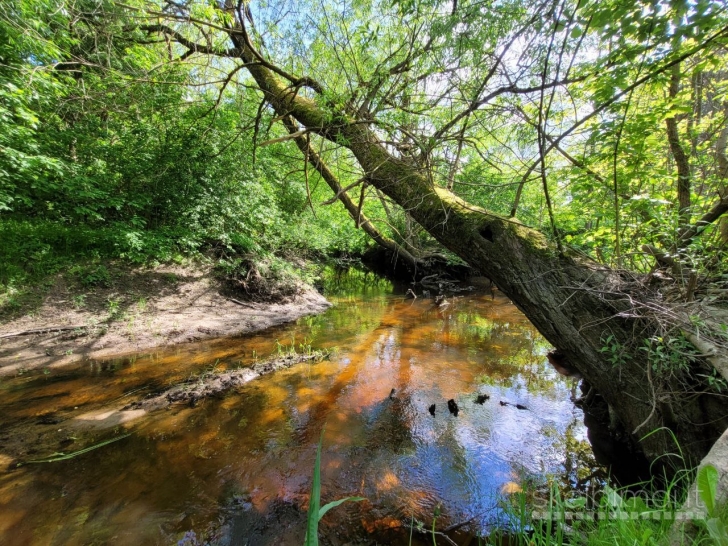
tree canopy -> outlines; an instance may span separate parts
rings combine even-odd
[[[379,236],[394,239],[402,250],[420,257],[431,243],[403,209],[371,185],[343,137],[281,117],[271,108],[250,70],[265,68],[300,98],[313,101],[320,114],[366,125],[392,156],[419,169],[433,185],[447,188],[468,202],[541,230],[559,245],[575,248],[604,263],[645,271],[654,263],[644,246],[661,255],[683,254],[690,267],[716,267],[716,250],[728,237],[712,224],[726,208],[726,119],[728,104],[725,66],[726,14],[722,2],[410,2],[131,2],[24,0],[2,18],[2,138],[0,205],[6,218],[41,216],[68,224],[127,226],[125,237],[131,247],[150,229],[183,227],[193,247],[203,239],[234,240],[247,246],[274,227],[281,214],[305,215],[335,247],[359,240],[342,216],[319,206],[328,199],[316,165],[326,166],[360,227],[363,216]],[[284,137],[289,131],[305,138],[304,163]],[[186,244],[180,231],[172,244]]]

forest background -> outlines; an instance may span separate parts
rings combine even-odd
[[[258,46],[290,72],[317,74],[326,86],[326,101],[364,103],[375,113],[382,137],[400,157],[424,155],[434,181],[470,202],[543,231],[550,239],[608,265],[646,273],[655,265],[654,255],[680,255],[681,264],[700,273],[725,274],[724,251],[728,230],[717,222],[700,226],[701,236],[679,245],[680,236],[727,194],[728,73],[725,68],[725,6],[718,2],[527,2],[481,3],[323,1],[250,4],[247,8]],[[212,44],[215,22],[224,23],[225,7],[207,2],[174,3],[38,0],[19,0],[8,5],[0,20],[0,306],[8,313],[19,308],[24,294],[55,272],[70,267],[89,282],[105,282],[104,260],[121,259],[144,265],[205,255],[229,270],[266,263],[272,275],[288,274],[290,256],[324,257],[359,254],[374,242],[358,226],[367,217],[379,232],[416,257],[444,252],[407,212],[369,184],[344,147],[311,135],[312,148],[325,160],[355,203],[359,217],[352,219],[313,167],[287,139],[283,126],[247,73],[226,59],[180,48],[171,36],[151,31],[150,22],[175,21],[181,33],[207,32]],[[484,81],[498,89],[487,98],[477,86]]]

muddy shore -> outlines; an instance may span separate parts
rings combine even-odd
[[[152,269],[115,269],[109,286],[86,289],[60,274],[37,306],[0,324],[0,376],[13,375],[40,368],[53,368],[85,359],[95,359],[141,351],[156,347],[190,342],[219,337],[247,334],[292,321],[304,316],[324,312],[330,305],[323,296],[311,288],[301,287],[298,294],[282,303],[258,303],[243,301],[223,295],[221,286],[209,267],[162,266]]]

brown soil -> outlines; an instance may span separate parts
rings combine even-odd
[[[295,320],[303,316],[322,312],[331,304],[311,288],[302,287],[299,294],[282,303],[267,303],[235,302],[221,294],[221,284],[212,274],[210,266],[165,266],[149,269],[108,266],[111,273],[111,286],[85,289],[67,276],[59,275],[38,306],[23,315],[0,323],[0,375],[12,375],[36,368],[60,366],[86,358],[99,358],[146,350],[153,347],[194,341],[210,338],[245,334]],[[6,337],[10,334],[62,326],[65,330]]]

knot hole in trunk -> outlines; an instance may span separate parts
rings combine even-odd
[[[491,242],[495,241],[494,240],[493,236],[493,232],[490,226],[491,225],[486,225],[479,230],[479,234],[485,239]]]

